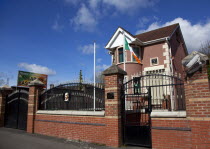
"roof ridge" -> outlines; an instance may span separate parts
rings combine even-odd
[[[175,23],[175,24],[170,25],[159,28],[145,32],[135,35],[133,36],[136,36],[147,33],[151,32],[165,28],[172,26],[179,25],[179,23]]]
[[[130,32],[123,28],[124,27],[119,26],[118,28],[120,28],[126,32],[133,37],[136,36],[130,33]]]

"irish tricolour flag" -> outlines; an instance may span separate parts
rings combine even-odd
[[[129,45],[125,37],[124,38],[124,50],[129,50],[132,54],[133,56],[140,65],[141,62],[132,49]]]

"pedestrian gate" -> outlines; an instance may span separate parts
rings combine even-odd
[[[185,103],[184,88],[183,81],[179,77],[175,76],[160,74],[148,74],[143,76],[135,77],[131,80],[125,83],[123,86],[121,95],[122,107],[123,140],[125,145],[136,145],[140,146],[151,147],[151,122],[150,115],[153,110],[163,110],[168,111],[175,110],[173,111],[180,110],[186,110]]]
[[[135,78],[124,84],[124,88],[122,90],[122,98],[123,104],[122,102],[123,108],[123,130],[124,136],[123,140],[125,145],[135,145],[142,146],[151,147],[151,130],[150,126],[151,122],[150,123],[151,103],[151,99],[150,88],[141,88],[139,82],[140,84],[139,79],[141,78]]]
[[[27,89],[20,89],[20,88],[14,91],[14,92],[7,96],[5,106],[5,127],[13,128],[17,129],[26,130],[27,125],[27,121],[28,103],[28,93]]]

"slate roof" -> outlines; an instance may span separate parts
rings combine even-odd
[[[168,26],[160,28],[147,32],[139,34],[134,36],[135,37],[142,41],[143,42],[149,41],[162,38],[166,37],[170,37],[177,27],[179,27],[179,26],[178,22],[177,24],[175,24]]]

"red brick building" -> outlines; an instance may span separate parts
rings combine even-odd
[[[112,62],[117,65],[124,70],[124,51],[123,53],[124,35],[130,46],[141,61],[141,64],[138,64],[129,51],[126,51],[125,56],[125,70],[127,73],[127,80],[130,80],[135,75],[142,72],[149,73],[168,73],[172,74],[175,72],[182,73],[182,69],[181,60],[188,54],[186,46],[182,34],[179,24],[175,24],[168,26],[147,32],[136,35],[133,35],[124,29],[119,27],[113,35],[107,44],[105,48],[109,50],[112,57]]]

